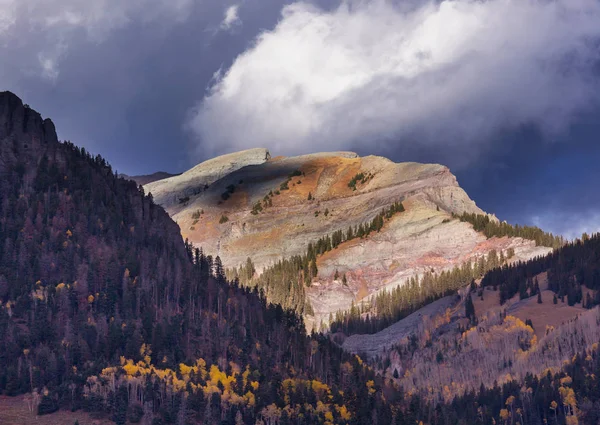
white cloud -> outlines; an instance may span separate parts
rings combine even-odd
[[[229,30],[233,27],[241,24],[241,21],[239,17],[239,10],[240,6],[238,3],[227,8],[225,12],[224,18],[220,26],[220,29],[225,30]]]
[[[15,23],[16,19],[16,2],[12,0],[0,0],[0,36],[7,32]]]
[[[274,152],[286,154],[327,149],[348,149],[359,144],[385,139],[414,140],[434,146],[452,142],[459,149],[476,149],[477,143],[500,129],[532,122],[540,125],[547,134],[554,135],[565,129],[575,115],[599,100],[598,82],[591,71],[599,56],[600,4],[597,0],[449,0],[438,2],[413,1],[408,7],[381,0],[345,0],[337,10],[325,11],[303,1],[284,7],[280,21],[274,30],[262,33],[251,48],[239,56],[192,112],[188,125],[201,138],[203,148],[215,153],[257,146],[267,146]]]
[[[126,1],[116,0],[98,0],[94,1],[68,0],[0,0],[1,16],[5,15],[12,17],[8,20],[8,24],[17,25],[18,18],[33,29],[51,30],[61,28],[64,32],[73,29],[84,29],[91,37],[99,39],[105,36],[111,31],[134,21],[151,22],[161,20],[180,20],[185,19],[194,0],[130,0]]]
[[[49,55],[42,53],[39,54],[38,57],[39,62],[42,69],[42,76],[50,80],[54,81],[58,78],[59,72],[57,62],[60,55],[60,52],[53,55]]]
[[[84,39],[96,43],[102,42],[114,31],[122,28],[134,22],[138,22],[155,25],[158,31],[161,26],[183,21],[187,17],[194,0],[96,0],[92,1],[72,0],[0,0],[0,46],[19,45],[19,50],[32,53],[32,59],[37,58],[38,70],[31,69],[31,62],[25,62],[28,68],[22,71],[27,74],[36,73],[55,81],[59,74],[60,60],[68,50],[71,43]],[[4,74],[0,64],[0,78]]]

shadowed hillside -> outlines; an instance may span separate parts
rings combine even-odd
[[[85,409],[94,417],[111,419],[118,424],[129,422],[160,423],[252,423],[284,417],[294,421],[301,416],[306,423],[322,423],[329,417],[341,424],[361,415],[392,415],[379,394],[369,394],[366,381],[376,378],[354,356],[346,354],[323,337],[308,337],[300,318],[276,305],[268,305],[260,291],[241,288],[226,281],[221,261],[183,242],[178,227],[160,206],[134,182],[117,177],[105,160],[67,142],[59,144],[51,122],[25,106],[14,94],[0,93],[0,394],[22,397],[33,413],[50,414],[58,409],[69,410]],[[372,385],[381,385],[377,378]]]

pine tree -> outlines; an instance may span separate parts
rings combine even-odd
[[[246,275],[247,281],[253,280],[252,279],[256,271],[253,263],[250,257],[248,257],[246,263]]]
[[[465,303],[465,317],[469,318],[470,322],[473,323],[475,319],[475,309],[472,300],[470,292],[467,296]]]
[[[310,264],[310,274],[311,278],[317,277],[318,273],[318,269],[317,267],[316,260],[312,260]]]
[[[529,297],[528,296],[527,290],[529,285],[528,284],[528,280],[524,281],[521,281],[519,287],[519,296],[520,300],[523,300]]]
[[[222,262],[219,256],[218,255],[215,259],[214,264],[214,268],[213,273],[215,277],[219,282],[223,282],[224,283],[226,281],[225,272]]]
[[[127,388],[123,385],[118,388],[116,395],[115,396],[113,421],[118,425],[124,425],[126,424],[128,404],[128,395]]]
[[[354,233],[352,227],[353,226],[349,226],[349,227],[346,234],[346,241],[350,240],[354,238]]]
[[[531,320],[532,319],[526,319],[525,324],[533,329],[534,329],[533,324]]]
[[[588,292],[586,296],[586,301],[585,306],[587,309],[591,309],[594,305],[594,304],[589,292]]]

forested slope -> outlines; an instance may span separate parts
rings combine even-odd
[[[105,160],[69,143],[58,143],[53,125],[9,93],[0,93],[0,366],[0,392],[9,395],[26,394],[40,414],[62,409],[85,409],[123,424],[126,419],[158,423],[252,423],[288,417],[296,423],[346,422],[372,416],[391,417],[391,412],[374,389],[373,374],[363,367],[355,356],[345,354],[325,338],[307,336],[301,318],[277,306],[267,305],[263,294],[227,283],[220,260],[195,250],[181,239],[178,227],[141,187],[128,180],[117,178]]]

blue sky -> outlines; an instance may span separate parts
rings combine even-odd
[[[0,89],[14,91],[30,105],[55,121],[61,139],[68,139],[106,157],[118,171],[130,174],[182,171],[211,156],[256,146],[268,147],[275,156],[326,150],[354,150],[362,155],[379,154],[397,161],[439,162],[449,166],[472,198],[484,209],[514,223],[533,224],[572,237],[584,231],[600,231],[599,195],[600,125],[600,0],[464,0],[442,1],[408,0],[319,0],[299,2],[280,0],[97,0],[0,0]]]

